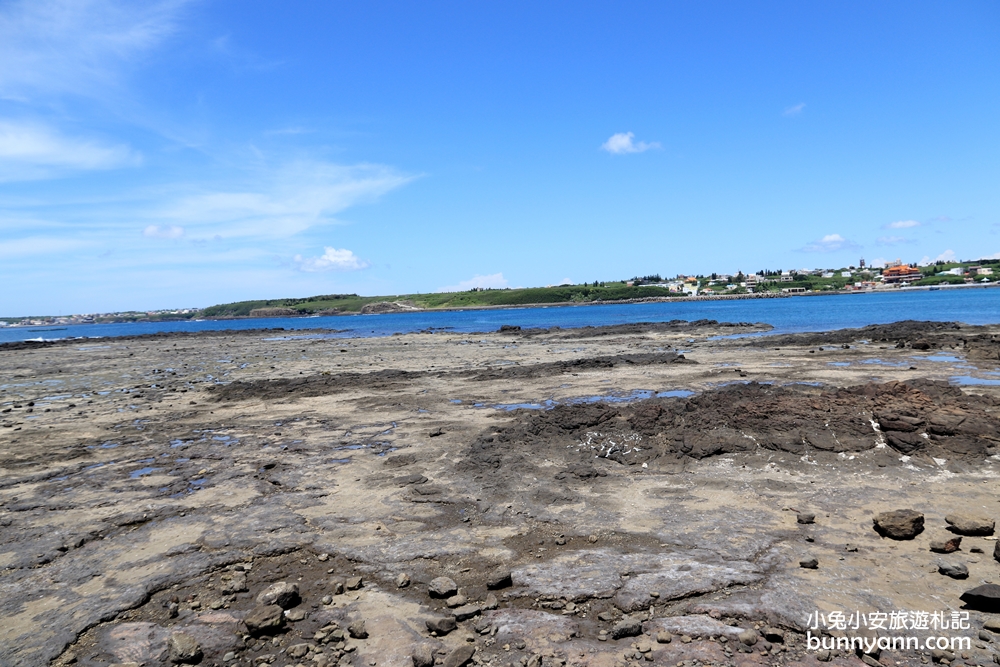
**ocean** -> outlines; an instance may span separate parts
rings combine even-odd
[[[190,321],[63,325],[0,328],[0,343],[40,338],[44,339],[128,336],[179,331],[274,329],[298,330],[311,329],[336,330],[335,337],[385,336],[431,329],[471,333],[494,331],[505,324],[526,328],[555,326],[570,328],[654,321],[711,319],[729,322],[765,322],[775,327],[772,333],[822,331],[907,320],[957,321],[969,324],[1000,324],[1000,288],[970,288],[935,291],[902,291],[764,299],[618,304],[575,306],[559,306],[457,311],[424,311],[371,315]]]

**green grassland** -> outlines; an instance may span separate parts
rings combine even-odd
[[[598,301],[618,301],[637,298],[670,297],[685,298],[660,287],[646,286],[629,286],[622,282],[609,282],[598,285],[568,285],[553,287],[475,290],[462,292],[363,297],[353,294],[318,295],[313,297],[246,301],[213,306],[203,309],[198,315],[202,317],[231,317],[248,316],[252,310],[259,308],[290,308],[304,315],[336,311],[346,313],[357,313],[367,304],[381,302],[402,302],[419,308],[434,309],[493,306],[509,306],[554,303],[586,303]]]

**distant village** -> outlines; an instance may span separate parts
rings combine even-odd
[[[1000,260],[982,260],[978,262],[938,262],[924,266],[904,263],[898,259],[877,267],[868,266],[862,257],[857,265],[835,269],[814,269],[763,271],[746,274],[739,272],[735,275],[717,273],[695,276],[679,275],[670,280],[664,280],[658,275],[634,278],[625,282],[629,286],[658,286],[671,292],[702,296],[717,294],[759,294],[769,292],[788,294],[800,294],[813,292],[886,290],[913,287],[925,287],[931,289],[936,287],[991,283],[995,280],[994,269],[1000,270]]]

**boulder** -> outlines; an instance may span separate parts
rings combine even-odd
[[[204,655],[198,642],[191,636],[182,632],[175,632],[168,638],[168,656],[171,663],[178,664],[194,664],[200,661]]]
[[[453,596],[457,593],[458,587],[456,583],[450,578],[442,576],[432,580],[429,585],[429,593],[431,597],[446,598]]]
[[[1000,612],[1000,585],[996,584],[985,584],[969,590],[963,593],[959,598],[971,609],[986,612],[995,613]]]
[[[879,513],[873,520],[875,530],[882,536],[897,540],[905,540],[912,539],[923,531],[924,525],[924,515],[911,509],[897,510]]]
[[[249,632],[253,636],[258,636],[275,633],[285,624],[284,611],[279,605],[263,605],[255,608],[248,613],[244,619],[244,622]]]
[[[815,523],[815,513],[799,513],[796,517],[798,524],[804,524],[806,525]]]
[[[297,583],[282,582],[278,582],[273,584],[259,594],[257,598],[258,604],[263,606],[276,605],[284,609],[288,609],[297,605],[300,601],[299,589]]]
[[[801,568],[810,569],[818,569],[818,560],[815,558],[808,558],[806,559],[800,560],[799,564]]]
[[[741,643],[747,646],[753,646],[757,643],[759,636],[757,632],[753,630],[748,629],[740,633],[738,637]]]
[[[458,621],[463,621],[478,615],[481,613],[481,606],[477,604],[467,604],[452,610],[455,616]]]
[[[993,535],[995,524],[994,520],[984,517],[980,517],[968,515],[954,514],[945,517],[945,521],[949,524],[949,530],[959,535],[974,536],[982,536]]]

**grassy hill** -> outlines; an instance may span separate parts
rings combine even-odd
[[[262,308],[288,308],[305,315],[335,311],[347,313],[357,313],[367,304],[381,302],[403,302],[420,308],[435,309],[506,305],[525,305],[549,303],[579,303],[599,301],[617,301],[638,298],[684,296],[673,294],[664,288],[648,286],[628,286],[620,281],[598,285],[571,285],[539,288],[474,290],[462,292],[363,297],[353,294],[318,295],[313,297],[246,301],[212,306],[202,310],[198,315],[205,317],[226,317],[249,316],[252,310]]]

